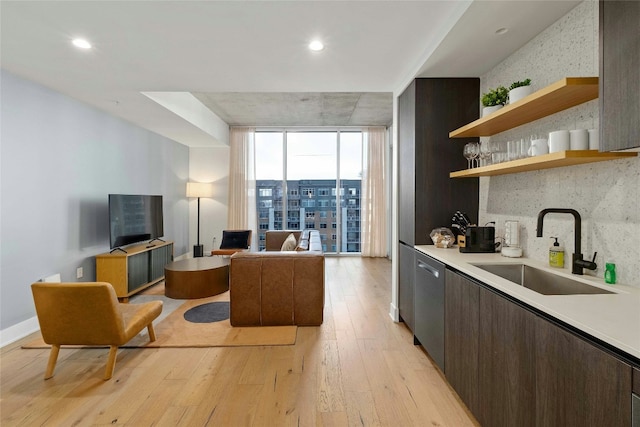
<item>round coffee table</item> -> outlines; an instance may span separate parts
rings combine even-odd
[[[165,266],[165,296],[176,299],[192,299],[208,297],[222,293],[229,289],[229,258],[215,257],[202,257],[186,259],[170,263]]]

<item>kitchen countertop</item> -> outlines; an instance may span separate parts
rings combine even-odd
[[[618,284],[614,285],[606,284],[603,279],[585,275],[581,276],[571,274],[565,270],[551,268],[546,264],[526,258],[507,258],[499,254],[473,253],[460,253],[458,248],[443,249],[430,245],[417,245],[415,249],[442,262],[459,271],[477,279],[481,282],[590,335],[606,343],[635,358],[636,362],[640,363],[640,288]],[[470,263],[480,263],[525,264],[616,293],[613,294],[565,295],[543,295],[490,273],[475,266]]]

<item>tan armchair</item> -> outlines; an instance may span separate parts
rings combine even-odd
[[[82,282],[78,283],[35,283],[31,286],[41,331],[44,342],[52,346],[44,379],[52,378],[61,345],[109,345],[110,349],[104,379],[110,379],[114,371],[118,347],[125,344],[147,326],[150,340],[155,342],[155,334],[152,323],[162,312],[162,301],[153,301],[140,304],[129,304],[119,303],[115,292],[111,284],[102,282]]]

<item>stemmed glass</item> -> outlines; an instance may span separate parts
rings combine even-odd
[[[472,161],[476,158],[478,154],[478,150],[477,145],[476,143],[468,143],[464,146],[463,151],[463,156],[467,159],[468,163],[468,169],[472,168]]]
[[[479,156],[482,161],[482,166],[486,166],[491,158],[492,151],[490,142],[486,140],[480,143],[479,152],[480,152]]]

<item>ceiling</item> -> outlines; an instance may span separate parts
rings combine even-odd
[[[230,125],[273,126],[345,126],[380,125],[391,124],[393,95],[400,93],[413,77],[460,77],[481,76],[577,5],[580,1],[492,1],[226,1],[4,1],[0,1],[0,63],[4,69],[191,147],[208,147],[226,143],[205,121],[223,120]],[[95,48],[82,52],[69,44],[73,37],[85,37]],[[308,51],[307,44],[317,37],[326,45],[322,52]],[[176,105],[177,100],[190,100],[190,106]],[[199,109],[198,120],[193,120],[194,105]],[[495,33],[502,27],[509,29],[503,36]],[[172,102],[159,102],[163,96],[172,97]]]

